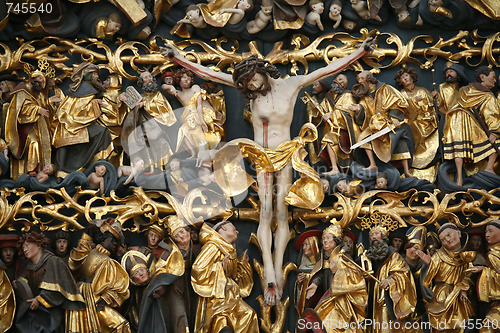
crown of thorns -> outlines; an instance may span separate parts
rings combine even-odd
[[[244,86],[252,78],[255,73],[259,73],[268,74],[272,78],[276,79],[281,76],[279,70],[273,64],[266,60],[259,58],[255,53],[249,57],[236,65],[233,74],[233,81],[237,87]]]

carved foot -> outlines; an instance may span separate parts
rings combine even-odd
[[[323,173],[322,175],[334,175],[340,173],[340,172],[338,168],[332,168],[332,170],[328,172]]]
[[[366,171],[371,170],[377,170],[377,166],[375,165],[371,165],[367,167],[362,169],[363,170],[368,170]]]
[[[272,282],[270,282],[264,292],[264,298],[266,305],[271,306],[273,306],[277,304],[280,300],[282,296],[282,291],[276,283]]]

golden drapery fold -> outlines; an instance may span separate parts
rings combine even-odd
[[[500,129],[500,121],[499,104],[492,92],[477,89],[473,84],[460,88],[455,106],[446,114],[446,121],[443,132],[444,148],[444,158],[448,160],[456,158],[463,158],[474,163],[476,163],[486,158],[495,151],[489,140],[489,138],[477,120],[474,111],[475,107],[479,109],[479,114],[484,121],[491,132],[498,132]],[[496,145],[500,144],[500,140],[497,135]]]
[[[429,91],[422,87],[415,87],[413,91],[409,91],[404,89],[401,91],[408,103],[408,123],[411,128],[415,142],[415,150],[413,155],[412,166],[414,168],[421,169],[426,168],[433,159],[439,147],[439,135],[437,129],[437,123],[436,112],[433,108],[432,98]],[[415,97],[422,97],[424,100],[417,101]]]
[[[51,147],[50,142],[51,140],[50,127],[47,119],[39,114],[41,108],[48,108],[48,106],[40,104],[42,97],[36,99],[27,88],[22,88],[12,92],[12,99],[8,108],[6,119],[5,137],[10,151],[14,157],[11,161],[11,178],[15,180],[22,174],[34,171],[39,166],[43,166],[51,163]]]
[[[460,300],[460,295],[461,291],[468,291],[472,283],[471,279],[466,275],[465,270],[468,268],[469,264],[461,259],[460,252],[453,252],[441,247],[433,257],[430,265],[423,281],[424,286],[431,289],[434,295],[432,301],[427,304],[427,309],[431,326],[436,330],[440,330],[445,329],[443,322],[447,325],[446,329],[458,329],[459,325],[462,321],[466,322],[474,313],[471,304]]]
[[[417,300],[415,283],[410,269],[407,263],[399,253],[395,252],[389,256],[381,266],[376,273],[376,277],[381,281],[385,279],[389,279],[389,285],[388,290],[382,289],[377,281],[375,282],[374,289],[373,312],[373,319],[375,323],[380,323],[389,322],[391,318],[385,299],[385,293],[388,292],[393,304],[392,311],[398,320],[404,319],[415,311]],[[379,326],[375,325],[373,332],[382,332],[385,330]]]
[[[129,277],[127,273],[119,263],[109,257],[109,252],[100,245],[92,250],[88,240],[88,236],[86,235],[85,241],[80,241],[79,246],[70,253],[69,266],[82,281],[78,284],[85,301],[86,309],[79,311],[70,311],[67,314],[67,322],[72,330],[72,332],[109,333],[113,332],[122,333],[130,333],[130,328],[129,323],[123,318],[115,308],[119,307],[129,296]],[[105,301],[104,310],[97,312],[96,303],[100,301]]]
[[[389,111],[394,110],[398,110],[405,114],[405,119],[407,116],[407,112],[408,104],[402,94],[392,86],[385,84],[379,83],[374,92],[373,101],[370,101],[370,97],[366,96],[367,104],[374,103],[367,109],[376,112],[369,120],[369,124],[359,136],[358,141],[359,141],[379,131],[383,128],[387,127],[389,123],[392,123]],[[382,161],[386,163],[393,159],[403,159],[410,158],[409,153],[408,155],[396,157],[391,155],[391,137],[387,134],[361,146],[360,148],[368,149],[372,149],[377,157]]]
[[[200,231],[200,242],[204,245],[192,267],[191,282],[194,290],[199,296],[195,328],[196,332],[203,333],[219,332],[225,326],[231,327],[235,333],[258,332],[258,325],[256,313],[242,298],[249,295],[253,286],[253,281],[251,265],[237,256],[236,249],[211,228],[204,224]],[[226,271],[224,270],[222,262],[225,257],[229,258]]]
[[[323,202],[324,197],[324,193],[321,187],[319,175],[308,163],[304,161],[307,153],[303,147],[308,143],[316,140],[318,136],[316,128],[312,123],[306,123],[302,127],[298,136],[292,140],[282,143],[274,150],[264,148],[253,141],[248,139],[235,139],[228,143],[217,153],[214,161],[214,165],[222,165],[221,160],[232,160],[234,165],[239,165],[240,161],[237,156],[233,156],[235,152],[240,153],[242,158],[247,158],[254,163],[258,173],[265,172],[277,172],[281,170],[291,161],[294,169],[302,174],[301,178],[293,184],[285,200],[287,204],[302,208],[315,209]],[[237,174],[226,177],[216,177],[217,183],[223,190],[226,195],[236,195],[241,193],[252,184],[248,180],[248,174],[241,168],[231,167],[230,170]],[[236,151],[231,147],[236,145],[240,148],[240,152]],[[242,182],[246,180],[247,187],[243,189]],[[216,176],[219,172],[216,169]],[[226,154],[231,154],[230,158]]]
[[[177,120],[170,104],[164,95],[161,92],[157,91],[153,93],[144,93],[143,96],[144,110],[157,121],[163,125],[170,127],[174,124]]]
[[[0,332],[6,332],[12,325],[16,308],[15,295],[11,284],[5,270],[0,267]]]
[[[346,333],[363,332],[358,324],[365,320],[365,311],[368,304],[368,296],[366,283],[361,270],[352,263],[343,257],[342,246],[338,246],[332,252],[333,259],[337,264],[337,271],[334,273],[329,291],[325,294],[316,307],[315,310],[321,319],[327,332],[330,333],[338,333],[342,332]]]
[[[101,113],[99,104],[94,95],[88,95],[90,96],[76,97],[67,96],[61,104],[56,114],[59,123],[56,128],[52,142],[55,148],[59,148],[64,146],[90,142],[87,128],[91,123],[98,119]]]

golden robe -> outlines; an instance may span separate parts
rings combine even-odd
[[[496,145],[500,144],[500,112],[499,114],[500,105],[492,92],[488,90],[478,83],[474,83],[461,88],[458,95],[456,104],[446,115],[446,120],[443,132],[444,150],[444,157],[447,161],[456,158],[463,158],[473,163],[479,162],[495,152],[488,136],[480,125],[474,114],[474,109],[478,107],[480,117],[483,119],[486,125],[491,132],[497,132],[497,136]]]
[[[495,328],[499,328],[500,322],[500,243],[499,243],[489,246],[489,251],[487,257],[487,266],[483,268],[483,270],[477,282],[478,297],[480,301],[486,302],[490,303],[489,311],[483,322],[484,327],[480,330],[480,333],[495,332]]]
[[[465,275],[465,270],[469,267],[468,263],[462,260],[459,252],[453,252],[441,247],[433,257],[427,272],[423,280],[423,285],[432,290],[433,294],[432,300],[427,305],[427,310],[433,331],[439,331],[445,329],[456,329],[456,332],[464,332],[459,327],[460,323],[465,320],[465,323],[474,313],[471,304],[460,301],[460,294],[463,290],[468,291],[472,283],[471,279]]]
[[[456,103],[460,86],[459,88],[458,83],[449,83],[445,82],[439,85],[439,94],[437,99],[437,103],[440,113],[446,114]]]
[[[326,96],[321,105],[326,112],[331,114],[330,120],[325,127],[325,134],[321,141],[321,147],[322,151],[328,144],[333,150],[337,158],[337,163],[343,168],[348,168],[352,161],[350,147],[355,144],[361,132],[368,124],[374,112],[372,108],[374,105],[372,97],[368,95],[357,101],[351,93],[343,93],[338,98],[334,106]],[[349,110],[349,106],[353,104],[360,104],[361,110],[356,113]]]
[[[321,319],[326,330],[329,333],[346,332],[344,333],[364,332],[359,328],[358,330],[358,323],[362,323],[365,319],[365,312],[368,302],[368,295],[365,280],[361,271],[352,263],[340,256],[342,246],[339,246],[333,250],[331,255],[337,258],[336,260],[338,268],[333,277],[330,288],[316,307],[315,310]]]
[[[51,163],[51,147],[50,126],[47,118],[40,115],[39,111],[41,108],[48,109],[48,106],[42,103],[42,99],[47,100],[41,93],[36,98],[27,85],[12,92],[12,98],[7,112],[5,136],[10,151],[14,158],[11,159],[11,178],[15,180],[21,175],[35,170],[38,168]]]
[[[413,91],[409,91],[405,89],[401,90],[402,95],[404,96],[408,104],[408,118],[415,142],[415,150],[413,155],[412,168],[422,169],[426,168],[433,160],[439,147],[439,134],[437,130],[437,119],[435,110],[433,108],[432,98],[429,91],[422,87],[415,87]],[[418,96],[425,98],[418,102],[414,99]]]
[[[250,264],[237,257],[236,249],[211,228],[204,224],[200,231],[200,243],[204,244],[192,267],[191,281],[194,290],[199,296],[195,328],[195,332],[204,333],[218,332],[225,326],[231,327],[235,333],[242,333],[246,332],[253,333],[259,331],[256,312],[247,304],[242,299],[250,294],[253,284],[252,270]],[[223,268],[222,262],[226,255],[230,257],[226,273]]]
[[[82,143],[89,142],[89,135],[87,129],[88,126],[99,118],[101,111],[95,94],[79,97],[67,96],[61,103],[56,115],[59,122],[55,131],[52,143],[55,148]]]
[[[5,332],[11,327],[13,322],[16,305],[14,292],[12,286],[6,273],[5,269],[0,266],[0,332]]]
[[[206,141],[209,143],[210,149],[215,149],[221,140],[223,132],[222,128],[214,121],[219,121],[214,108],[210,104],[211,100],[218,101],[217,103],[220,107],[220,102],[215,98],[211,98],[203,89],[193,95],[186,106],[181,118],[183,124],[179,130],[176,151],[178,150],[184,138],[198,151],[200,141]],[[186,121],[189,116],[193,114],[198,114],[199,103],[202,103],[202,108],[203,120],[206,124],[208,128],[208,132],[204,132],[199,124],[194,125],[196,126],[188,125],[190,121]],[[203,106],[209,104],[211,107]]]
[[[393,252],[378,269],[375,275],[379,280],[389,279],[389,286],[387,290],[382,289],[377,281],[374,285],[373,308],[373,319],[374,323],[387,323],[390,321],[394,322],[389,312],[388,305],[386,304],[385,297],[388,296],[392,299],[393,306],[391,310],[398,321],[406,318],[415,311],[417,302],[415,282],[409,266],[399,253]],[[400,332],[396,329],[387,329],[378,325],[373,325],[373,333],[382,332]]]
[[[98,121],[109,130],[113,143],[114,149],[113,153],[109,159],[112,164],[116,167],[123,164],[123,158],[122,154],[123,150],[121,146],[121,132],[123,123],[128,111],[126,104],[119,101],[118,98],[121,92],[119,87],[109,87],[103,94],[103,100],[105,105],[101,106],[101,114]]]
[[[370,91],[370,96],[374,100],[370,100],[368,96],[364,97],[367,104],[372,104],[368,109],[376,112],[369,120],[369,124],[359,136],[358,141],[359,141],[371,135],[392,124],[392,117],[402,122],[407,116],[408,103],[402,94],[392,86],[378,82],[375,88]],[[395,147],[397,147],[398,143],[403,143],[401,139],[397,144],[392,142],[391,133],[387,134],[361,146],[360,148],[367,149],[372,149],[377,157],[383,162],[387,163],[392,160],[402,160],[411,158],[411,154],[406,147],[391,151]],[[402,127],[394,129],[396,133],[404,130],[404,124]]]
[[[109,257],[110,252],[100,245],[92,249],[87,235],[84,234],[84,241],[80,241],[78,247],[72,250],[70,256],[68,264],[76,276],[82,281],[77,283],[85,301],[86,309],[81,311],[71,311],[68,318],[72,332],[101,333],[130,333],[130,328],[129,323],[120,314],[115,308],[120,307],[125,300],[129,297],[129,277],[127,273],[119,263]],[[97,311],[96,303],[101,299],[106,303],[103,311]]]
[[[155,118],[156,121],[165,126],[171,127],[177,120],[170,104],[164,95],[161,92],[157,91],[153,93],[143,93],[143,97],[144,109],[148,114]]]

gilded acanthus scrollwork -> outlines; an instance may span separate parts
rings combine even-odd
[[[0,191],[0,228],[13,228],[21,224],[27,230],[36,225],[47,231],[62,229],[82,229],[93,219],[111,216],[132,231],[137,231],[140,226],[149,225],[153,223],[165,224],[168,217],[173,214],[181,214],[189,223],[194,224],[214,217],[235,220],[259,221],[259,207],[245,208],[230,208],[224,197],[200,189],[192,192],[181,203],[164,191],[145,191],[141,188],[133,188],[133,195],[121,199],[112,192],[109,197],[98,197],[95,190],[78,190],[74,195],[70,195],[64,190],[51,189],[46,192],[38,192],[24,193],[23,189],[11,190],[4,189]],[[461,228],[468,226],[473,228],[480,227],[493,220],[500,218],[500,199],[497,195],[498,190],[488,191],[471,189],[465,192],[456,192],[444,195],[440,200],[438,190],[433,193],[413,190],[402,193],[377,190],[365,192],[356,199],[346,197],[340,194],[335,194],[335,201],[331,207],[321,207],[314,211],[295,208],[290,215],[290,221],[297,227],[302,223],[308,228],[336,217],[344,228],[353,224],[362,230],[368,216],[377,215],[391,220],[400,227],[411,225],[437,225],[445,219]]]
[[[446,40],[442,38],[436,39],[429,35],[417,35],[405,43],[397,34],[362,28],[360,37],[355,37],[348,33],[338,32],[325,34],[311,41],[306,36],[299,34],[294,35],[288,47],[281,41],[275,43],[273,49],[267,54],[261,54],[255,41],[249,42],[249,52],[239,52],[240,46],[237,40],[231,40],[226,37],[219,37],[213,45],[197,40],[186,40],[175,44],[180,51],[181,55],[202,64],[213,64],[221,70],[225,70],[254,53],[274,64],[291,64],[290,74],[295,75],[301,70],[307,73],[311,62],[320,61],[328,63],[333,59],[343,57],[353,52],[364,39],[369,36],[379,35],[379,45],[373,53],[362,60],[366,65],[378,70],[399,66],[408,62],[414,63],[423,69],[430,69],[436,60],[443,59],[458,62],[463,59],[470,67],[486,64],[496,67],[500,65],[498,59],[500,48],[497,44],[500,38],[500,32],[487,36],[481,36],[478,31],[459,31],[456,35]],[[160,53],[160,47],[165,43],[173,45],[173,41],[156,36],[146,44],[135,41],[123,42],[115,49],[96,39],[83,39],[72,41],[57,37],[47,37],[43,39],[26,42],[19,40],[20,46],[14,50],[4,43],[0,43],[0,72],[8,72],[22,69],[26,62],[45,59],[58,70],[58,76],[61,80],[71,74],[72,68],[66,64],[70,57],[79,55],[82,61],[90,62],[119,74],[130,80],[135,80],[137,70],[141,67],[152,67],[151,72],[155,75],[172,66]],[[358,61],[352,67],[359,72],[362,68]]]

